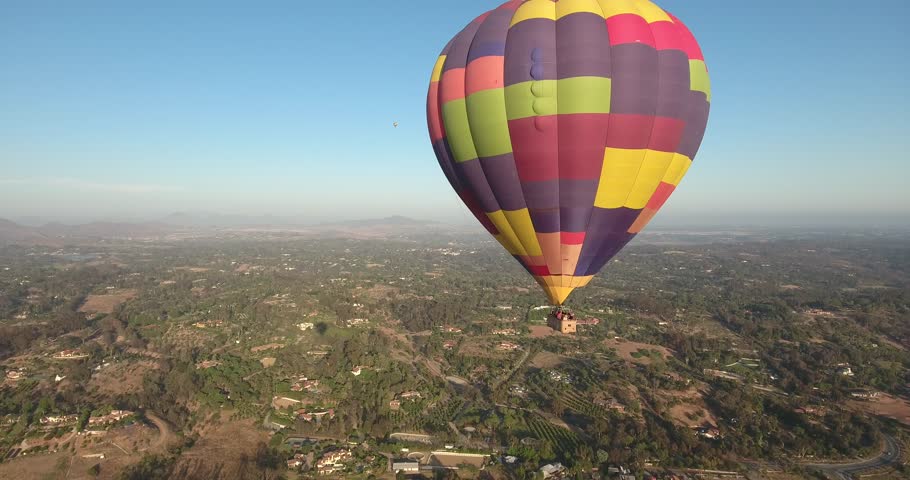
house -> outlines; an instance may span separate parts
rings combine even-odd
[[[103,425],[118,422],[129,417],[133,415],[133,412],[129,411],[119,410],[113,410],[107,415],[102,416],[98,417],[93,417],[88,420],[89,425]]]
[[[311,322],[304,322],[297,324],[298,328],[302,331],[312,330],[314,328],[314,324]]]
[[[453,340],[448,340],[443,343],[443,348],[447,350],[450,350],[457,346],[457,342]]]
[[[600,319],[591,317],[593,318],[582,319],[576,321],[576,325],[582,326],[580,325],[592,326],[597,325],[600,323]],[[661,322],[664,323],[666,322]]]
[[[73,415],[51,416],[45,416],[38,421],[43,425],[62,425],[74,423],[78,420],[78,415]]]
[[[497,329],[492,331],[493,334],[496,335],[510,336],[514,336],[519,335],[517,331],[511,328],[506,328],[508,329]]]
[[[560,463],[555,463],[546,465],[540,468],[540,471],[544,479],[551,478],[557,478],[566,470],[564,466]]]
[[[852,377],[854,376],[854,372],[852,370],[850,366],[845,366],[838,369],[837,373],[842,376]]]
[[[866,400],[876,399],[881,395],[880,392],[869,390],[863,390],[851,392],[851,396],[855,398]]]
[[[389,406],[391,410],[396,411],[400,409],[401,405],[401,404],[400,400],[393,400],[389,402]]]
[[[70,349],[71,350],[64,350],[58,353],[53,356],[54,359],[75,359],[86,358],[88,355],[82,353],[78,350],[74,350]]]
[[[400,394],[399,397],[404,400],[408,400],[417,398],[421,398],[421,393],[417,391],[408,391]]]
[[[356,366],[351,372],[354,376],[357,376],[361,375],[362,371],[362,367],[360,366]]]
[[[316,468],[319,474],[323,475],[327,475],[335,473],[344,469],[344,464],[350,461],[353,457],[352,452],[346,449],[341,449],[325,453],[316,463]]]
[[[287,460],[287,465],[288,469],[295,469],[299,468],[303,465],[303,461],[299,459],[295,458]]]
[[[22,370],[11,370],[6,372],[6,377],[8,380],[15,381],[19,380],[23,378],[24,378],[25,372]]]
[[[496,347],[500,350],[505,351],[512,351],[520,349],[520,345],[510,342],[502,342]]]
[[[720,439],[722,436],[719,430],[715,427],[700,427],[696,429],[697,435],[711,440]]]
[[[462,329],[457,327],[453,327],[447,326],[448,327],[443,327],[443,331],[446,333],[461,333]]]
[[[395,473],[403,473],[407,474],[419,472],[419,463],[416,461],[408,459],[400,459],[398,460],[393,460],[392,467],[392,471]]]

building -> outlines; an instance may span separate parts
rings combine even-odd
[[[541,467],[540,471],[544,479],[556,477],[561,474],[565,471],[565,467],[560,463],[556,463],[550,464]]]
[[[401,406],[401,402],[398,400],[393,400],[389,402],[389,406],[391,410],[395,411],[399,410]]]
[[[408,459],[399,459],[393,461],[392,466],[392,471],[397,474],[398,473],[403,473],[408,474],[415,473],[419,473],[419,464],[417,461]]]
[[[577,322],[573,314],[559,310],[556,310],[549,315],[547,319],[547,325],[554,330],[563,334],[573,334],[577,332]]]

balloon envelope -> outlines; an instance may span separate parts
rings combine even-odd
[[[537,280],[553,303],[561,306],[573,289],[583,286],[646,225],[672,194],[694,159],[705,132],[711,96],[707,68],[698,43],[683,23],[648,0],[512,0],[472,21],[445,46],[433,70],[427,105],[428,124],[434,151],[450,184],[478,220]]]

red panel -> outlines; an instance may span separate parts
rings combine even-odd
[[[563,114],[556,117],[558,122],[559,174],[559,179],[599,179],[601,174],[604,155],[604,147],[610,121],[610,114]]]
[[[441,79],[441,100],[442,104],[455,100],[461,99],[465,97],[465,68],[456,68],[444,72]]]
[[[644,149],[648,146],[655,117],[651,116],[631,114],[610,114],[610,121],[606,143],[606,147],[626,149]]]
[[[549,276],[550,272],[546,265],[539,266],[529,265],[526,264],[525,267],[529,270],[532,275],[539,276]]]
[[[658,50],[663,50],[672,49],[686,51],[686,44],[682,38],[679,26],[669,21],[661,21],[650,24],[651,30],[655,41],[655,45]]]
[[[558,152],[557,148],[558,128],[546,128],[538,129],[538,119],[543,120],[549,117],[528,117],[521,119],[509,121],[509,127],[515,161],[519,177],[523,182],[534,181],[553,180],[558,178]],[[554,115],[551,119],[555,122]]]
[[[648,148],[659,151],[666,152],[676,152],[681,140],[685,127],[685,121],[666,117],[654,117],[653,125],[650,136],[650,140],[648,144]]]
[[[615,45],[633,43],[639,43],[649,45],[655,48],[655,40],[650,27],[645,19],[635,14],[621,14],[608,18],[606,22],[611,46]]]
[[[438,82],[432,82],[428,93],[427,114],[431,140],[434,142],[440,140],[445,136],[445,132],[439,107],[438,98],[439,85]]]
[[[504,87],[504,56],[483,56],[469,63],[466,70],[465,83],[465,95],[469,96],[475,92]]]
[[[667,11],[668,16],[673,20],[679,30],[679,35],[683,46],[683,50],[687,53],[689,59],[693,59],[704,60],[704,57],[700,48],[695,38],[683,22],[668,12]]]
[[[675,189],[674,185],[663,182],[660,182],[657,188],[644,209],[659,210],[668,199]]]
[[[561,244],[568,245],[582,245],[586,236],[586,232],[560,232],[560,238]]]

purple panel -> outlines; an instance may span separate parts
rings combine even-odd
[[[446,139],[443,139],[433,142],[432,146],[437,158],[438,162],[451,186],[457,191],[461,191],[463,187],[462,184],[454,170],[454,163]]]
[[[560,212],[559,208],[539,209],[530,208],[529,213],[536,232],[539,233],[554,233],[560,231]]]
[[[693,160],[698,150],[703,139],[709,114],[710,106],[706,99],[706,95],[702,92],[694,91],[690,91],[687,95],[689,105],[686,117],[686,124],[679,147],[677,151]]]
[[[530,19],[519,23],[509,29],[506,44],[504,81],[506,86],[533,80],[551,80],[557,78],[556,51],[556,22],[548,19]],[[532,68],[535,74],[532,77]]]
[[[586,180],[564,179],[559,179],[559,205],[562,207],[585,207],[590,208],[594,205],[599,179]]]
[[[593,208],[587,227],[585,239],[576,269],[576,275],[590,275],[594,267],[602,260],[601,266],[613,256],[633,235],[626,232],[637,218],[641,210],[622,208],[612,209]]]
[[[634,114],[654,116],[657,110],[658,74],[658,57],[657,52],[653,47],[643,44],[623,44],[613,46],[611,50],[612,71],[611,114]]]
[[[560,206],[560,200],[559,183],[558,179],[548,180],[524,182],[521,185],[528,208],[533,209],[554,209]]]
[[[482,23],[474,36],[472,43],[470,47],[467,61],[469,63],[475,59],[486,56],[503,56],[505,53],[505,47],[506,37],[508,30],[514,11],[503,9],[497,9],[492,12]]]
[[[465,68],[467,64],[468,53],[476,33],[480,26],[480,22],[473,22],[467,26],[452,40],[443,69],[444,72],[454,69]]]
[[[467,191],[471,192],[478,201],[479,205],[484,212],[491,213],[501,209],[492,191],[480,162],[477,158],[469,161],[455,164],[454,170]]]
[[[584,12],[571,14],[556,21],[556,44],[557,72],[559,79],[581,76],[593,76],[609,78],[611,74],[610,47],[609,37],[604,19],[596,14]]]
[[[575,274],[581,276],[596,275],[606,264],[612,258],[630,241],[635,237],[635,234],[625,233],[617,233],[605,238],[600,249],[595,252],[590,256],[582,255],[579,259]],[[584,264],[584,269],[581,268]]]
[[[526,208],[522,187],[515,164],[514,155],[510,153],[498,156],[481,158],[480,163],[493,194],[495,195],[497,202],[502,209],[512,211]]]
[[[684,120],[688,109],[687,99],[690,86],[690,70],[688,58],[684,52],[677,50],[663,50],[658,52],[659,73],[658,78],[659,97],[656,112],[658,116]]]
[[[574,207],[562,206],[560,209],[560,226],[559,231],[566,232],[585,232],[594,207],[591,205],[588,206]]]

